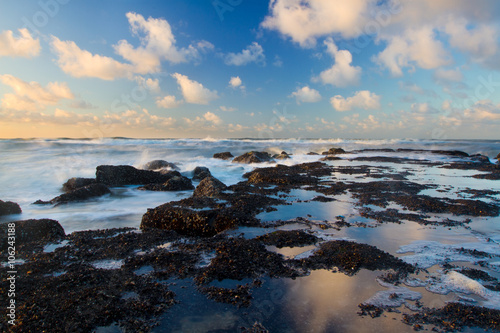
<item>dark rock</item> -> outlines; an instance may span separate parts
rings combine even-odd
[[[255,239],[267,245],[273,245],[279,248],[286,247],[292,247],[310,245],[315,244],[319,239],[315,236],[311,234],[305,232],[301,230],[291,230],[287,231],[283,230],[279,230],[271,233],[256,237]]]
[[[194,170],[192,179],[195,180],[202,180],[207,177],[212,175],[211,174],[211,173],[207,167],[203,167],[197,166]]]
[[[269,333],[269,329],[268,331],[261,323],[257,322],[255,322],[254,325],[248,328],[246,327],[242,327],[241,330],[242,333]]]
[[[332,161],[341,160],[341,158],[340,157],[332,156],[327,155],[327,156],[324,157],[319,160],[322,161]]]
[[[283,150],[280,154],[276,154],[272,156],[274,159],[278,159],[282,160],[285,159],[289,159],[291,158],[289,154],[284,151]]]
[[[318,153],[314,152],[310,152],[308,153],[306,154],[308,155],[313,156],[320,155]]]
[[[265,185],[269,184],[282,185],[297,186],[302,184],[306,184],[308,185],[318,183],[318,176],[322,176],[331,175],[327,165],[320,162],[315,163],[306,163],[292,166],[278,165],[275,167],[259,168],[243,175],[244,178],[248,178],[248,184],[261,184]]]
[[[143,169],[148,170],[155,170],[167,168],[174,169],[178,169],[178,167],[173,163],[168,162],[164,160],[154,160],[147,163],[143,166]]]
[[[149,210],[143,216],[141,223],[140,228],[145,230],[153,228],[176,231],[179,235],[198,236],[208,237],[213,236],[222,231],[226,230],[235,226],[237,221],[224,211],[219,209],[197,210],[173,206],[171,203],[168,203]]]
[[[68,179],[65,183],[64,183],[62,188],[64,192],[70,192],[79,188],[87,186],[96,182],[97,181],[93,178],[85,178],[76,177]]]
[[[39,200],[33,204],[62,204],[70,202],[81,201],[96,197],[102,196],[111,193],[109,189],[106,185],[99,183],[95,183],[82,187],[56,197],[47,202]]]
[[[489,157],[479,154],[475,154],[477,155],[471,155],[470,158],[472,161],[476,161],[480,163],[486,164],[490,164],[491,163]]]
[[[147,170],[140,170],[128,165],[113,166],[109,165],[102,165],[97,167],[96,172],[96,181],[110,186],[137,185],[143,185],[155,183],[164,183],[172,177],[171,174],[163,174],[158,172]]]
[[[215,153],[213,156],[213,158],[221,159],[226,160],[232,159],[234,156],[229,152],[222,152],[220,153]]]
[[[168,180],[164,183],[160,184],[148,184],[144,186],[139,187],[140,190],[159,191],[182,191],[195,189],[190,179],[186,177],[182,176],[174,176]]]
[[[15,214],[19,214],[23,212],[22,211],[20,207],[17,203],[11,202],[9,201],[5,202],[1,200],[0,201],[0,216],[5,215]]]
[[[7,247],[8,233],[8,228],[11,223],[15,224],[15,228],[16,245],[24,245],[24,243],[57,241],[65,237],[65,233],[63,228],[58,221],[47,219],[41,219],[39,220],[31,219],[29,220],[18,221],[1,224],[0,225],[0,249],[3,250]]]
[[[196,197],[217,197],[227,188],[226,185],[217,179],[211,176],[210,176],[203,179],[194,191],[193,196]]]
[[[248,285],[239,285],[233,289],[212,286],[208,287],[200,287],[199,290],[207,295],[208,298],[220,303],[225,303],[234,305],[238,307],[246,307],[250,306],[252,297],[251,294],[250,289]]]
[[[327,151],[323,152],[322,155],[334,155],[347,153],[341,148],[332,148]]]
[[[274,161],[269,153],[265,152],[250,151],[233,159],[232,163],[248,163],[246,164],[253,163],[272,162]]]

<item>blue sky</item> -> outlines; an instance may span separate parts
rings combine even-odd
[[[500,5],[497,1],[437,0],[404,1],[396,0],[316,0],[114,1],[39,0],[2,2],[0,14],[0,137],[70,137],[87,138],[120,136],[135,137],[378,138],[414,138],[437,139],[470,138],[497,139],[500,122],[500,59],[499,55]]]

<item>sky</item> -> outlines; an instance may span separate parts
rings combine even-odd
[[[219,0],[117,1],[39,0],[37,1],[0,1],[0,138],[67,137],[78,138],[126,137],[149,138],[351,138],[386,139],[396,138],[443,139],[499,139],[500,117],[500,0]]]

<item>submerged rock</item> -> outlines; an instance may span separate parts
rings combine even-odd
[[[341,160],[341,158],[339,157],[328,155],[320,159],[320,161],[332,161]]]
[[[155,183],[164,183],[172,177],[170,174],[163,174],[158,172],[147,170],[140,170],[128,165],[113,166],[111,165],[102,165],[97,167],[96,172],[96,181],[110,186],[137,185],[143,185]]]
[[[42,242],[56,241],[65,237],[65,233],[63,228],[58,221],[47,219],[42,219],[38,220],[34,219],[24,220],[0,224],[0,249],[2,250],[6,249],[8,237],[7,237],[9,225],[13,222],[15,224],[14,231],[15,229],[16,245],[25,245],[25,243],[37,242],[44,241]]]
[[[222,152],[220,153],[215,153],[213,156],[213,158],[219,159],[226,160],[232,159],[234,156],[229,152]]]
[[[92,184],[78,188],[67,193],[65,193],[52,199],[49,201],[45,201],[39,200],[34,203],[36,204],[62,204],[70,202],[81,201],[96,197],[102,196],[111,193],[109,189],[106,185],[98,183],[94,183]]]
[[[79,188],[87,186],[91,184],[96,183],[96,180],[93,178],[88,178],[74,177],[69,179],[63,184],[62,188],[64,192],[70,192]]]
[[[197,166],[194,170],[192,179],[195,180],[202,180],[207,177],[211,176],[211,172],[210,171],[207,167]]]
[[[17,203],[11,202],[9,201],[5,202],[1,200],[0,201],[0,216],[5,215],[15,214],[19,214],[23,212],[22,211],[20,207]]]
[[[283,151],[279,154],[278,154],[273,155],[274,160],[275,159],[279,159],[281,160],[285,159],[289,159],[291,158],[289,154],[284,151]]]
[[[346,153],[344,149],[340,148],[332,148],[327,151],[323,152],[322,155],[333,155],[342,154]]]
[[[173,163],[168,162],[164,160],[154,160],[147,163],[143,166],[143,169],[148,170],[155,170],[167,168],[174,169],[178,169],[178,167]]]
[[[208,176],[201,181],[194,191],[193,196],[196,197],[218,197],[227,187],[226,185],[217,179],[211,176]]]
[[[244,163],[248,164],[253,163],[272,162],[274,161],[270,154],[266,152],[251,151],[237,157],[233,159],[232,163]]]
[[[160,184],[148,184],[144,186],[139,187],[140,190],[159,191],[180,191],[191,190],[195,188],[189,178],[183,176],[179,176],[175,175],[164,183]]]

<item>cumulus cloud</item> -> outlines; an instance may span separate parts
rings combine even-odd
[[[42,109],[49,105],[55,105],[62,99],[72,99],[75,97],[66,83],[52,82],[48,83],[46,87],[42,87],[38,82],[26,82],[21,79],[8,74],[5,74],[0,76],[0,81],[4,84],[10,86],[14,91],[14,93],[5,94],[2,100],[2,106],[7,109],[33,111],[42,108]]]
[[[298,89],[289,96],[290,97],[295,97],[297,104],[300,104],[301,102],[306,103],[314,103],[320,101],[322,97],[318,91],[314,89],[309,88],[308,86],[305,86],[301,88],[296,88]]]
[[[375,62],[389,70],[393,76],[403,76],[403,68],[408,67],[413,69],[417,66],[424,69],[433,69],[450,64],[452,60],[449,54],[445,49],[442,43],[435,39],[435,32],[431,26],[424,26],[417,29],[409,29],[397,35],[385,35],[379,36],[379,41],[383,40],[387,43],[387,47],[381,52],[373,58]]]
[[[218,116],[211,112],[206,112],[202,117],[198,116],[193,119],[185,118],[184,119],[185,122],[189,127],[198,129],[205,129],[205,130],[209,129],[213,130],[221,127],[218,126],[223,123],[222,119]]]
[[[234,89],[240,88],[242,91],[245,90],[245,86],[242,83],[242,81],[239,76],[235,76],[237,77],[231,77],[230,81],[229,82],[229,86]]]
[[[321,82],[324,84],[330,84],[337,87],[345,87],[359,84],[359,82],[362,71],[361,67],[351,65],[352,61],[352,54],[347,50],[339,50],[332,38],[328,38],[324,41],[324,45],[327,47],[327,51],[335,61],[334,65],[330,68],[320,73],[320,76],[312,78],[314,82]]]
[[[161,61],[167,61],[174,64],[200,59],[200,54],[213,49],[213,45],[206,41],[201,41],[184,48],[178,48],[170,25],[165,19],[145,18],[139,14],[130,12],[126,14],[132,34],[140,39],[140,45],[136,48],[126,40],[121,40],[113,46],[114,52],[129,62],[121,62],[110,57],[94,54],[88,51],[80,49],[74,41],[62,41],[56,37],[52,37],[51,46],[58,58],[57,63],[63,71],[75,77],[94,77],[106,80],[111,80],[124,77],[133,78],[133,74],[139,74],[158,73],[161,68]]]
[[[422,114],[434,114],[439,112],[438,110],[431,106],[427,103],[413,103],[411,106],[411,110],[413,113]]]
[[[184,98],[187,103],[207,105],[213,100],[219,98],[217,91],[212,91],[206,88],[201,84],[197,81],[191,80],[186,76],[178,73],[175,73],[171,75],[176,79]]]
[[[224,60],[226,65],[242,66],[254,62],[261,65],[265,65],[265,57],[263,47],[256,42],[254,42],[239,53],[229,53],[226,55]]]
[[[176,97],[172,95],[167,95],[162,98],[158,98],[156,101],[156,105],[161,108],[169,109],[170,108],[175,108],[179,106],[184,102],[182,101],[176,100]]]
[[[330,99],[330,103],[334,109],[341,112],[346,111],[352,110],[354,108],[361,108],[366,110],[371,109],[380,109],[380,96],[366,90],[356,92],[352,97],[345,98],[340,95],[336,95]]]
[[[222,111],[227,112],[232,112],[237,110],[237,108],[232,107],[220,106],[220,108],[218,108]]]
[[[367,18],[371,7],[377,1],[373,0],[353,0],[349,1],[339,0],[271,0],[269,7],[270,15],[266,16],[261,25],[264,29],[276,30],[285,36],[289,37],[295,42],[304,47],[310,47],[314,46],[316,42],[316,38],[324,35],[339,34],[344,38],[352,38],[358,36],[362,31],[361,29]]]
[[[138,85],[150,91],[155,93],[159,93],[161,90],[159,84],[159,79],[145,78],[141,76],[135,76],[134,78]]]
[[[500,104],[494,105],[491,100],[482,100],[477,102],[472,106],[464,111],[464,115],[468,121],[487,123],[494,121],[496,124],[500,119]]]
[[[20,57],[24,57],[28,58],[38,56],[40,52],[41,48],[40,43],[38,38],[34,39],[26,28],[17,30],[19,31],[19,36],[14,36],[13,31],[9,30],[4,31],[0,33],[0,56]]]

